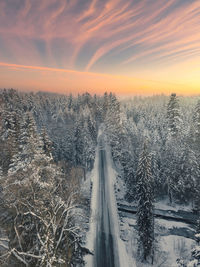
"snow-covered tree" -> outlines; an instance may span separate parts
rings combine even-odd
[[[180,113],[180,109],[178,99],[175,93],[173,93],[172,95],[171,93],[170,99],[168,103],[167,110],[167,118],[168,128],[169,134],[173,137],[177,136],[178,133],[180,129],[180,124],[181,120]]]
[[[153,179],[151,169],[151,156],[149,152],[147,147],[147,143],[145,143],[142,153],[139,159],[138,167],[136,176],[137,186],[137,198],[138,202],[137,207],[137,217],[138,239],[138,252],[141,259],[148,262],[150,258],[153,264],[154,246],[154,219],[153,210],[154,208],[153,203],[154,199],[153,192]]]
[[[3,140],[2,147],[3,159],[2,164],[2,168],[4,173],[7,173],[12,158],[18,151],[18,142],[20,127],[20,118],[16,110],[10,110],[10,109],[5,107],[5,108],[2,115],[3,119],[2,124],[3,131],[2,132],[2,142]]]
[[[51,140],[50,140],[45,128],[43,128],[41,133],[41,137],[43,144],[43,149],[46,155],[50,157],[52,157],[52,144]]]
[[[89,116],[87,122],[88,128],[90,135],[90,136],[92,140],[96,145],[97,142],[97,131],[95,123],[92,119],[91,116]]]
[[[77,119],[75,127],[74,141],[75,149],[75,162],[76,166],[83,166],[85,165],[84,150],[84,134],[83,130],[84,126],[84,119],[85,118],[81,117]]]
[[[196,206],[197,204],[197,195],[199,195],[199,186],[197,181],[200,179],[200,172],[198,160],[194,152],[187,144],[184,144],[184,147],[182,148],[181,155],[179,159],[179,166],[176,166],[176,167],[178,171],[179,175],[177,183],[177,197],[183,202],[192,201],[192,204],[196,198]]]
[[[200,100],[198,100],[196,107],[194,111],[194,115],[193,119],[195,126],[194,125],[195,131],[195,136],[197,144],[200,145]]]
[[[193,118],[191,128],[190,138],[190,142],[192,146],[192,147],[196,154],[199,159],[200,157],[200,100],[198,100],[197,104],[193,112]]]
[[[31,153],[28,161],[18,161],[15,165],[11,167],[6,180],[1,181],[1,185],[3,189],[4,205],[13,220],[7,224],[7,231],[9,239],[9,250],[4,255],[3,259],[7,259],[26,266],[54,266],[57,264],[68,264],[71,260],[78,236],[77,227],[73,221],[72,211],[75,207],[78,192],[76,188],[71,187],[69,183],[66,185],[66,180],[63,176],[61,170],[52,163],[52,159],[36,146],[34,151],[31,143],[31,150],[25,150]],[[33,136],[29,135],[28,140],[33,141]]]

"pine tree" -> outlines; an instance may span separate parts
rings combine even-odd
[[[72,110],[71,109],[73,105],[73,97],[71,93],[68,98],[68,110]]]
[[[19,115],[16,110],[12,110],[8,107],[4,109],[3,116],[3,123],[2,141],[3,139],[2,150],[3,158],[2,165],[3,173],[6,174],[9,168],[9,166],[11,162],[12,157],[16,155],[18,152],[18,142],[20,127],[20,119]]]
[[[43,128],[41,133],[41,137],[43,144],[43,149],[46,155],[50,157],[52,157],[52,143],[48,136],[48,135],[45,128]]]
[[[175,93],[172,93],[170,97],[170,99],[167,108],[167,113],[168,129],[169,133],[172,137],[176,137],[178,133],[179,132],[181,119],[180,114],[180,109],[177,97]]]
[[[89,115],[87,122],[88,128],[91,138],[96,145],[97,142],[97,131],[95,123]]]
[[[170,204],[172,204],[176,195],[178,191],[177,187],[181,177],[180,176],[180,171],[181,167],[180,164],[183,164],[180,161],[182,154],[182,150],[181,143],[173,138],[172,140],[168,140],[165,145],[164,150],[163,148],[161,167],[162,171],[161,176],[162,174],[162,178],[164,190],[168,196]],[[181,188],[181,184],[180,187],[178,188]]]
[[[142,260],[147,261],[151,258],[153,265],[154,243],[154,231],[153,198],[154,200],[153,193],[153,179],[151,169],[151,157],[149,151],[148,153],[147,145],[145,142],[144,146],[143,151],[140,157],[136,176],[137,186],[137,197],[138,201],[137,212],[137,217],[138,237],[139,235],[138,244],[138,253]]]
[[[120,104],[115,95],[111,93],[110,93],[108,97],[108,109],[107,111],[105,120],[106,128],[110,143],[112,155],[114,160],[119,162],[123,144],[124,144],[122,139],[124,138],[123,129],[120,119]]]
[[[8,171],[9,173],[13,173],[19,170],[21,170],[27,166],[27,164],[31,164],[34,159],[39,156],[44,154],[43,145],[44,147],[44,145],[41,138],[37,132],[35,122],[31,114],[30,113],[26,113],[24,117],[24,119],[20,124],[20,129],[18,139],[18,149],[16,153],[12,156],[9,166],[9,170]]]
[[[200,138],[200,100],[198,100],[195,110],[194,117],[194,121],[196,124],[196,132]]]
[[[103,122],[105,119],[107,114],[108,108],[108,94],[109,93],[105,92],[103,98],[102,108],[101,113],[102,113],[101,115]]]
[[[193,133],[192,131],[193,137],[193,141],[194,149],[198,154],[199,157],[200,155],[200,100],[199,100],[196,106],[194,111],[193,122]]]
[[[85,165],[84,150],[84,138],[83,133],[84,123],[84,119],[82,115],[81,117],[77,119],[75,126],[74,142],[75,146],[75,165],[78,166],[83,166]]]
[[[199,186],[198,181],[200,178],[200,173],[199,164],[195,154],[189,147],[186,143],[181,150],[181,155],[179,159],[179,164],[175,167],[178,171],[177,191],[178,197],[182,202],[185,202],[189,200],[195,200],[195,205],[197,205],[197,200],[199,193]]]

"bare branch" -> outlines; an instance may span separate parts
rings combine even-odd
[[[28,266],[28,263],[16,253],[15,249],[12,249],[11,252],[15,257],[27,266]]]

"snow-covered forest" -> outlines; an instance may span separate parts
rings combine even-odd
[[[180,255],[174,259],[174,266],[187,266],[194,267],[200,265],[200,222],[198,221],[200,209],[200,103],[199,97],[182,97],[175,94],[168,96],[135,97],[128,100],[119,100],[113,93],[106,93],[102,96],[96,95],[92,96],[88,93],[76,96],[70,95],[61,95],[41,92],[35,93],[20,92],[12,89],[0,91],[0,244],[0,266],[85,266],[85,255],[95,253],[86,247],[87,234],[89,228],[92,185],[90,177],[93,170],[98,142],[99,128],[104,129],[103,134],[111,153],[113,164],[116,174],[115,195],[118,206],[118,214],[120,229],[120,235],[125,244],[127,252],[133,261],[129,266],[158,266],[173,267],[167,259],[171,257],[169,251],[164,251],[161,236],[167,236],[157,219],[158,209],[166,212],[170,210],[171,218],[177,207],[189,213],[178,222],[179,214],[176,214],[176,226],[192,221],[192,229],[187,237],[190,245],[179,249]]]

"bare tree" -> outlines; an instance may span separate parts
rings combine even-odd
[[[73,218],[73,211],[76,207],[76,203],[78,199],[78,192],[77,187],[68,183],[64,179],[63,175],[57,167],[51,163],[51,159],[43,155],[39,155],[25,168],[19,169],[13,173],[10,173],[6,180],[1,179],[3,190],[4,205],[10,214],[12,218],[7,226],[7,232],[9,240],[9,247],[1,257],[2,262],[17,262],[23,266],[54,266],[57,264],[66,264],[63,266],[67,266],[71,261],[74,250],[79,239],[78,228],[75,224]],[[1,241],[1,247],[3,243]]]

